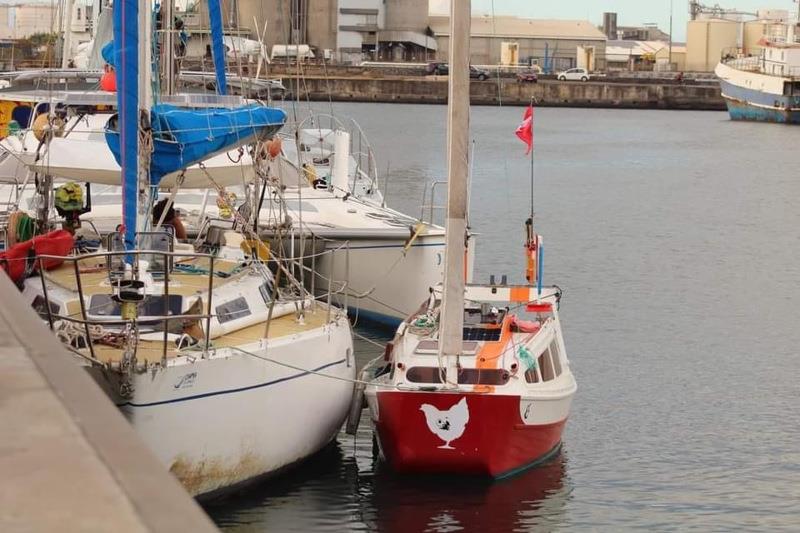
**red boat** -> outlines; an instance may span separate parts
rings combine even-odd
[[[365,392],[382,455],[395,470],[408,472],[465,474],[501,478],[546,461],[557,453],[576,387],[565,352],[557,311],[558,289],[544,289],[540,298],[536,288],[489,285],[467,285],[463,348],[453,378],[449,369],[439,365],[437,316],[440,310],[440,300],[433,299],[431,307],[408,319],[401,325],[386,357],[386,365],[367,387]]]
[[[361,374],[369,381],[364,390],[383,458],[397,471],[475,475],[501,478],[543,462],[557,454],[576,385],[567,360],[558,314],[561,290],[541,286],[542,240],[533,230],[533,160],[531,155],[531,208],[526,230],[527,285],[517,286],[491,282],[486,285],[467,284],[466,257],[469,159],[469,42],[471,13],[469,0],[450,0],[450,72],[448,104],[448,195],[446,222],[446,249],[443,284],[418,311],[401,324],[392,342],[386,348],[384,364],[375,373],[373,361]],[[516,134],[532,149],[533,137],[533,109],[529,108]]]

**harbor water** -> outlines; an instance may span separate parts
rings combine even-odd
[[[559,457],[544,466],[496,483],[467,479],[402,477],[377,462],[366,410],[356,439],[342,433],[337,443],[306,464],[260,486],[205,509],[225,531],[403,531],[454,532],[653,529],[658,530],[793,530],[800,524],[800,387],[797,370],[800,323],[800,127],[730,121],[724,112],[641,111],[544,108],[535,112],[535,225],[544,238],[544,283],[557,284],[565,291],[560,311],[567,350],[579,386]],[[530,207],[529,160],[514,133],[523,113],[519,107],[472,107],[471,132],[474,142],[470,222],[478,237],[475,280],[506,274],[513,283],[523,281],[523,224]],[[387,182],[388,205],[418,215],[425,185],[445,177],[445,106],[333,103],[334,114],[356,119],[370,138]],[[359,323],[358,332],[382,343],[393,333]],[[362,364],[380,350],[370,343],[357,342]],[[330,112],[328,105],[314,104],[319,111]]]

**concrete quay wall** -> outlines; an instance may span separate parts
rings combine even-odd
[[[173,532],[211,533],[218,530],[203,511],[139,438],[120,412],[81,366],[78,358],[63,347],[32,309],[24,302],[17,289],[4,273],[0,273],[0,293],[4,296],[0,310],[0,483],[0,532],[81,532],[150,533]]]
[[[621,82],[615,81],[564,82],[544,80],[534,84],[501,79],[499,84],[494,80],[472,82],[470,89],[472,105],[526,105],[534,98],[538,106],[649,109],[726,110],[718,85],[713,83],[698,84]],[[356,77],[304,77],[298,85],[295,77],[283,77],[283,83],[292,94],[299,93],[300,99],[369,102],[423,103],[438,104],[446,103],[448,87],[446,77],[427,77],[423,78],[401,77],[392,78]]]

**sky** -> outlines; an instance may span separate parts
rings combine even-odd
[[[472,0],[473,12],[491,14],[493,5],[495,15],[511,15],[528,18],[581,19],[588,20],[597,25],[602,25],[602,14],[607,11],[618,13],[618,25],[632,26],[647,23],[656,23],[665,32],[669,32],[670,0],[483,0]],[[798,4],[792,0],[704,0],[703,4],[712,6],[719,3],[723,8],[754,12],[758,9],[784,9],[793,13],[797,12]],[[672,0],[673,8],[673,35],[675,41],[685,41],[686,25],[689,18],[688,11],[688,0]]]

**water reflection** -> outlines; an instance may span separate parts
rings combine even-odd
[[[379,466],[370,484],[369,506],[375,510],[373,529],[386,532],[415,531],[442,533],[457,531],[539,531],[562,522],[570,490],[566,474],[567,452],[563,452],[546,464],[505,480],[493,482],[471,478],[454,478],[399,476],[383,465]]]
[[[525,531],[548,529],[564,521],[564,511],[571,491],[566,475],[567,456],[564,451],[546,464],[506,480],[491,482],[470,478],[399,476],[377,461],[367,439],[362,438],[351,446],[335,443],[298,468],[257,488],[223,502],[209,505],[207,509],[221,528],[237,532],[264,531],[380,531],[388,532]]]

